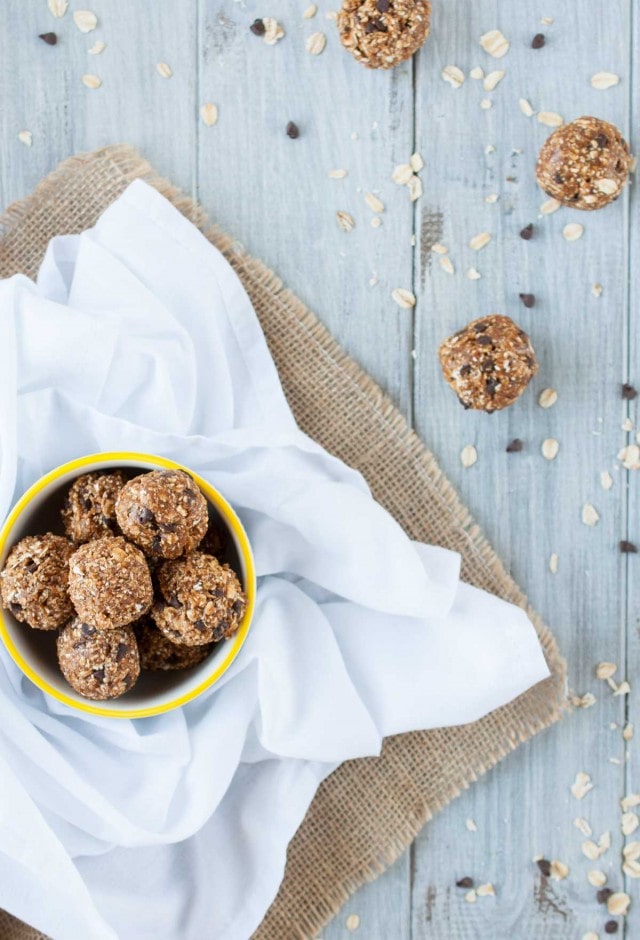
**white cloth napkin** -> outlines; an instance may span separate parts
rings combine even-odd
[[[220,253],[157,192],[138,180],[104,213],[93,230],[52,240],[35,284],[21,275],[0,283],[0,518],[34,479],[61,462],[92,452],[127,449],[163,455],[187,464],[221,490],[240,514],[254,548],[259,581],[255,620],[242,653],[217,687],[178,711],[132,722],[75,713],[40,692],[16,668],[3,647],[0,658],[0,905],[59,940],[246,940],[258,925],[282,881],[286,849],[321,780],[346,758],[378,754],[383,735],[474,721],[549,675],[534,629],[523,611],[459,581],[459,557],[442,549],[412,543],[389,515],[374,502],[363,479],[304,435],[294,423],[254,311],[239,281]]]

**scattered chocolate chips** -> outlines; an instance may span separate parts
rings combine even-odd
[[[595,139],[600,148],[605,148],[608,146],[609,142],[608,138],[605,134],[601,132],[602,133],[598,133]]]
[[[126,654],[128,649],[127,644],[123,643],[119,643],[117,648],[116,655],[116,662],[119,663],[123,660]]]
[[[616,921],[610,920],[605,923],[604,927],[605,933],[610,934],[614,934],[618,932],[619,925]]]
[[[16,616],[22,612],[23,608],[19,603],[14,602],[10,602],[9,607],[10,611]]]
[[[167,604],[174,609],[178,609],[182,607],[182,605],[180,601],[175,595],[167,599]]]
[[[539,49],[545,46],[545,36],[541,33],[537,33],[533,38],[531,44],[531,49]]]
[[[621,540],[619,544],[619,548],[621,553],[626,554],[633,554],[638,553],[638,549],[636,545],[629,541],[625,540]]]
[[[492,340],[490,336],[484,334],[480,334],[477,338],[477,342],[481,345],[486,345],[484,346],[492,345]]]
[[[51,46],[56,45],[58,40],[57,35],[53,32],[47,32],[42,34],[39,34],[39,38],[47,44]]]
[[[287,136],[291,139],[296,139],[300,136],[300,132],[298,127],[293,121],[289,121],[286,127],[286,132]]]
[[[98,630],[94,627],[85,623],[83,623],[81,627],[82,634],[87,637],[95,635]]]
[[[92,670],[92,675],[98,682],[103,683],[105,676],[105,671],[103,667],[98,669]]]
[[[596,897],[598,904],[606,904],[611,895],[614,893],[611,888],[606,887],[598,890]]]
[[[543,858],[537,860],[537,865],[540,871],[544,877],[550,877],[551,873],[551,864],[549,860]]]
[[[523,304],[527,308],[532,308],[535,304],[535,295],[528,293],[520,293],[519,296]]]
[[[465,377],[471,373],[471,366],[468,364],[464,364],[460,369],[460,376]]]
[[[38,566],[36,562],[32,559],[30,559],[25,565],[26,570],[30,573],[32,573],[36,571]]]
[[[466,876],[456,881],[456,886],[465,889],[469,889],[473,887],[474,883],[473,878]]]
[[[195,621],[194,626],[198,631],[202,632],[206,631],[207,628],[205,623],[200,619],[199,619]]]
[[[631,385],[627,383],[623,383],[621,387],[621,396],[623,400],[629,401],[634,400],[637,396],[637,390]]]
[[[254,35],[259,36],[264,36],[266,29],[263,20],[258,18],[250,25],[250,30]]]
[[[517,453],[522,451],[524,446],[522,440],[515,438],[507,445],[506,450],[507,453]]]
[[[524,240],[530,240],[533,236],[534,231],[534,227],[532,223],[527,224],[520,232],[520,237]]]

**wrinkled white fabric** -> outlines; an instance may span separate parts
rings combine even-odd
[[[0,656],[0,905],[59,940],[246,940],[259,923],[282,879],[286,849],[321,780],[345,759],[378,753],[384,734],[474,721],[549,675],[534,629],[522,610],[459,582],[459,557],[444,550],[412,543],[389,515],[374,502],[362,478],[297,430],[254,311],[238,279],[220,253],[158,193],[138,180],[102,216],[93,230],[52,240],[35,284],[20,275],[0,283],[0,518],[36,477],[78,455],[113,450],[143,451],[176,459],[198,472],[226,495],[243,521],[254,549],[259,580],[255,619],[242,653],[216,687],[179,711],[138,721],[106,719],[72,711],[42,693],[20,674],[3,647]]]

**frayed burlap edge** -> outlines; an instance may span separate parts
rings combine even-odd
[[[410,843],[427,820],[521,743],[560,718],[566,706],[566,668],[553,637],[510,576],[426,448],[378,386],[351,360],[303,303],[265,265],[250,256],[224,232],[210,224],[203,209],[160,176],[131,147],[115,146],[70,158],[38,185],[32,195],[8,208],[1,220],[0,277],[20,271],[34,277],[50,237],[88,228],[134,178],[144,178],[180,209],[227,257],[246,287],[259,317],[289,401],[301,428],[366,476],[374,494],[414,538],[448,547],[462,553],[464,579],[526,608],[540,638],[552,677],[474,725],[397,736],[386,740],[381,757],[345,763],[322,784],[302,824],[289,846],[286,874],[279,892],[254,940],[290,940],[314,936],[363,882],[375,879]],[[0,911],[0,930],[3,940],[41,940],[43,935]]]

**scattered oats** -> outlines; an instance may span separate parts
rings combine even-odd
[[[414,247],[416,246],[417,242],[415,233],[411,235],[410,242],[411,246]]]
[[[602,294],[603,290],[603,286],[599,283],[594,283],[592,286],[591,291],[594,297],[599,298]]]
[[[382,219],[378,216],[374,216],[370,221],[371,228],[372,227],[378,229],[382,224]]]
[[[480,80],[484,78],[484,71],[481,67],[477,66],[472,68],[470,72],[470,77],[475,80]]]
[[[82,76],[82,81],[85,86],[90,89],[97,89],[101,87],[102,83],[101,79],[97,76],[92,74],[86,74]]]
[[[566,241],[572,242],[581,238],[584,232],[584,226],[579,223],[569,223],[563,227],[562,233]]]
[[[477,826],[473,819],[469,818],[468,818],[465,823],[467,830],[471,832],[476,832],[477,830]]]
[[[607,881],[607,877],[603,871],[597,870],[590,870],[588,873],[587,878],[590,884],[594,887],[603,887]]]
[[[543,17],[541,20],[541,24],[549,26],[553,24],[554,20],[553,18],[549,17]]]
[[[485,198],[485,202],[489,204],[494,204],[498,201],[499,197],[498,193],[494,193],[487,195]]]
[[[306,42],[306,50],[313,55],[320,55],[326,47],[326,35],[321,32],[315,32],[309,36]]]
[[[413,176],[414,174],[413,169],[409,163],[396,166],[391,177],[393,181],[399,185],[407,185]]]
[[[494,90],[503,78],[505,74],[504,70],[497,70],[489,73],[483,80],[483,89],[488,92]]]
[[[23,144],[28,147],[32,147],[33,137],[32,132],[27,130],[23,130],[18,133],[18,140]]]
[[[524,98],[519,98],[519,107],[521,111],[525,116],[530,117],[534,116],[535,112],[532,106],[528,100]]]
[[[637,861],[640,857],[640,841],[632,841],[623,846],[622,853],[625,860],[632,861]]]
[[[576,817],[574,820],[574,826],[586,837],[592,836],[592,830],[587,820],[581,817]]]
[[[621,822],[621,828],[623,835],[628,836],[634,833],[638,827],[640,821],[636,813],[632,812],[627,812],[622,815]]]
[[[574,695],[571,699],[573,706],[585,709],[593,706],[597,700],[595,696],[592,693],[588,692],[581,696]]]
[[[617,730],[619,726],[618,725],[616,722],[611,722],[609,725],[610,730]]]
[[[424,160],[419,152],[416,152],[410,157],[409,164],[415,174],[419,172],[424,168]]]
[[[64,16],[68,7],[68,0],[48,0],[48,9],[55,18],[60,18]]]
[[[379,279],[377,275],[374,273],[370,279],[369,282],[369,286],[373,287],[377,285],[379,283]]]
[[[557,199],[551,198],[546,201],[540,206],[540,211],[542,215],[547,215],[551,214],[555,212],[561,207],[561,203]]]
[[[594,788],[590,775],[584,772],[578,772],[574,782],[571,787],[571,792],[576,799],[582,799]]]
[[[559,127],[563,125],[564,121],[561,115],[554,112],[540,111],[537,116],[538,121],[542,124],[549,127]]]
[[[328,11],[326,14],[326,19],[333,21],[337,21],[338,15],[337,11]]]
[[[556,574],[558,570],[558,556],[556,553],[552,553],[549,560],[549,569],[552,574]]]
[[[336,214],[337,223],[342,231],[348,233],[354,228],[355,222],[352,216],[345,211],[339,209]]]
[[[423,189],[422,188],[422,183],[419,177],[414,174],[409,180],[407,185],[411,201],[415,201],[422,196]]]
[[[629,794],[620,800],[620,804],[623,812],[625,812],[634,807],[640,805],[640,794],[635,794],[631,793],[633,794]],[[639,858],[640,856],[640,842],[638,843],[639,849]]]
[[[547,409],[553,406],[556,402],[558,398],[557,392],[551,388],[546,388],[540,393],[538,401],[539,404],[542,408]]]
[[[629,741],[633,739],[634,733],[634,726],[632,722],[628,722],[623,729],[622,736],[625,741]]]
[[[484,110],[488,110],[492,108],[492,103],[491,99],[485,98],[483,98],[480,103],[480,107]]]
[[[596,843],[591,840],[587,840],[582,843],[581,848],[583,853],[589,860],[593,861],[597,860],[600,856],[600,851]]]
[[[309,19],[313,18],[316,14],[318,9],[316,5],[312,3],[304,10],[303,15],[303,19]]]
[[[96,28],[98,21],[96,16],[93,12],[85,10],[78,10],[73,13],[74,23],[81,32],[86,34],[92,31]]]
[[[620,765],[623,763],[622,762],[619,758],[611,757],[609,758],[608,759],[608,763],[609,762],[616,765]]]
[[[491,240],[491,235],[487,232],[482,232],[471,239],[469,243],[469,247],[474,250],[478,251],[485,247]]]
[[[624,422],[622,423],[621,428],[624,432],[629,432],[633,430],[633,423],[630,418],[626,418]]]
[[[601,680],[606,680],[611,678],[617,670],[617,665],[609,662],[601,662],[596,667],[595,673],[597,678]]]
[[[462,85],[465,79],[464,74],[460,68],[452,65],[446,65],[441,72],[441,78],[456,89]]]
[[[200,115],[204,124],[208,126],[212,126],[216,124],[218,120],[218,109],[216,105],[212,103],[204,103],[200,109]]]
[[[477,899],[477,895],[476,890],[472,889],[465,894],[465,901],[468,903],[475,903]]]
[[[604,854],[611,846],[611,835],[610,831],[606,831],[606,832],[602,834],[598,842],[598,846],[600,851],[600,854]]]
[[[599,940],[599,939],[598,935],[594,932],[593,931],[589,931],[583,935],[582,940]]]
[[[550,864],[551,871],[550,872],[551,878],[557,881],[563,880],[569,875],[569,869],[567,865],[558,860],[552,860]]]
[[[541,450],[544,457],[550,461],[556,458],[560,446],[558,441],[549,437],[543,441]]]
[[[460,457],[462,463],[465,468],[468,468],[474,465],[477,461],[477,453],[476,448],[470,444],[464,447],[461,452]]]
[[[611,489],[613,485],[613,479],[608,471],[606,469],[600,473],[600,480],[602,488],[607,491]]]
[[[630,877],[635,879],[640,877],[640,863],[637,861],[627,861],[623,863],[622,868],[623,872]]]
[[[159,62],[156,66],[156,70],[161,77],[167,79],[171,78],[173,74],[171,67],[167,63],[163,62]]]
[[[484,50],[494,58],[501,58],[509,51],[510,45],[508,41],[502,33],[498,30],[493,30],[484,34],[480,39],[480,44]]]
[[[264,17],[262,21],[265,28],[265,32],[263,38],[264,42],[270,45],[274,45],[285,36],[285,31],[275,18],[269,17]]]
[[[495,146],[491,144],[488,144],[485,148],[485,154],[489,155],[495,152]]]
[[[454,266],[451,260],[448,256],[444,256],[439,259],[439,263],[443,270],[447,273],[453,275],[455,271]]]
[[[440,255],[444,255],[448,253],[448,248],[443,245],[439,243],[432,244],[431,250],[435,253]]]
[[[607,912],[613,916],[624,916],[627,914],[631,900],[628,894],[624,892],[617,892],[610,896],[607,902]]]
[[[617,697],[629,694],[631,690],[630,683],[626,680],[620,683],[614,692],[614,697]]]
[[[582,510],[582,522],[586,525],[592,527],[596,525],[600,518],[599,514],[595,508],[589,503],[585,503]]]
[[[477,270],[476,268],[472,267],[467,270],[466,275],[468,279],[473,280],[477,280],[481,278],[481,274]]]
[[[618,459],[621,460],[623,467],[628,470],[636,470],[640,469],[640,447],[636,444],[630,444],[620,450],[618,454]]]
[[[346,928],[350,931],[355,931],[359,928],[360,924],[360,919],[359,915],[355,914],[350,914],[346,919],[345,924]]]
[[[397,305],[404,309],[408,309],[413,308],[416,304],[416,297],[410,290],[402,288],[395,288],[392,292],[391,296]]]
[[[102,40],[98,40],[88,49],[88,53],[92,55],[98,55],[102,53],[106,48],[106,44]]]
[[[478,897],[495,896],[495,889],[492,883],[486,883],[479,886],[476,890]]]
[[[379,213],[383,212],[385,207],[384,204],[378,197],[371,193],[366,193],[364,199],[367,206],[374,212]]]
[[[593,88],[600,90],[605,90],[619,84],[620,78],[617,74],[604,71],[596,73],[591,77],[590,82]]]

